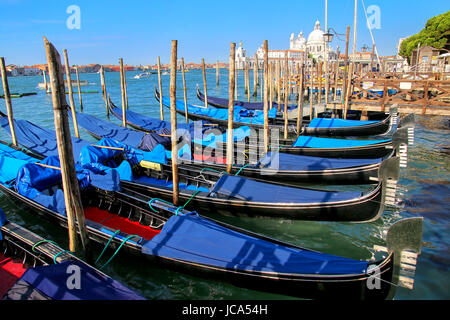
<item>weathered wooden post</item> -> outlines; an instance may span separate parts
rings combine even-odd
[[[100,75],[102,91],[103,97],[105,102],[105,106],[108,120],[109,118],[109,102],[106,85],[104,74],[104,70],[103,66],[101,66],[100,71]]]
[[[344,113],[343,115],[344,110],[344,106],[346,95],[347,90],[346,89],[347,76],[348,68],[348,54],[349,40],[350,28],[351,27],[347,26],[346,37],[346,46],[344,60],[344,69],[343,82],[341,94],[342,107],[341,108],[342,113],[342,117],[344,117]]]
[[[289,88],[289,82],[290,84],[289,77],[289,73],[288,56],[289,55],[285,54],[285,73],[284,78],[285,82],[284,89],[284,139],[288,139],[288,108]]]
[[[247,101],[250,102],[250,95],[249,72],[249,67],[248,62],[245,62],[245,72],[246,82],[245,89],[247,97]]]
[[[185,74],[185,70],[184,59],[182,56],[181,61],[182,78],[183,84],[183,92],[185,108],[185,119],[186,123],[189,123],[188,116],[188,111],[187,96],[187,92]]]
[[[127,90],[126,73],[126,71],[123,67],[123,78],[124,88],[125,104],[127,111],[128,109],[128,105]]]
[[[314,79],[313,81],[314,73],[313,75],[314,71],[313,61],[311,58],[310,63],[310,100],[310,120],[314,119],[313,118],[313,114],[314,92]]]
[[[347,112],[349,108],[349,104],[350,98],[352,91],[351,89],[352,85],[351,86],[352,81],[352,77],[354,65],[355,64],[351,63],[349,68],[349,72],[347,81],[345,98],[344,105],[343,114],[343,118],[346,119],[347,117]]]
[[[235,69],[235,85],[234,92],[235,96],[234,97],[236,101],[238,98],[238,71],[236,67]]]
[[[278,59],[277,62],[277,66],[276,64],[277,74],[277,98],[278,112],[282,111],[281,110],[281,84],[282,80],[281,73],[281,63]]]
[[[297,118],[297,138],[300,134],[300,133],[303,123],[303,99],[304,93],[303,95],[304,89],[303,85],[304,79],[304,66],[302,65],[300,69],[299,91],[298,97]]]
[[[272,109],[273,103],[273,63],[269,63],[269,73],[268,71],[269,77],[269,109]]]
[[[219,62],[220,61],[216,60],[216,85],[218,88],[219,84]]]
[[[15,129],[13,112],[11,100],[10,95],[9,86],[8,82],[6,69],[4,57],[0,57],[0,65],[1,73],[4,95],[5,102],[7,110],[7,113],[10,130],[12,141],[14,146],[18,146]]]
[[[258,77],[258,59],[256,53],[255,54],[255,58],[253,69],[253,97],[257,97],[257,93]]]
[[[227,168],[226,170],[229,175],[231,172],[233,161],[233,151],[234,153],[233,147],[234,143],[233,134],[233,125],[234,111],[235,77],[235,48],[236,44],[231,42],[230,46],[229,69],[229,85],[228,118],[227,143],[227,153],[226,158]]]
[[[126,116],[126,110],[125,91],[124,75],[123,64],[123,59],[121,58],[119,59],[120,67],[120,77],[121,87],[122,115],[122,125],[125,129],[127,127]]]
[[[65,62],[66,79],[68,88],[69,95],[69,99],[72,116],[73,123],[75,135],[78,139],[80,137],[78,128],[76,112],[75,103],[74,104],[72,85],[70,73],[70,69],[69,64],[67,51],[65,48],[63,51]],[[64,93],[65,95],[65,91],[64,89]],[[52,88],[53,90],[53,85]]]
[[[171,51],[170,78],[170,109],[171,131],[171,143],[172,165],[172,173],[173,195],[173,204],[178,207],[179,197],[178,169],[178,159],[177,136],[177,124],[176,101],[176,84],[177,62],[177,40],[172,40]]]
[[[201,62],[202,68],[202,73],[204,88],[204,98],[205,108],[208,108],[207,88],[206,75],[206,70],[204,58],[203,57]]]
[[[77,83],[78,92],[80,107],[80,111],[83,112],[83,110],[82,95],[81,90],[79,76],[78,70],[78,66],[75,66],[76,75]]]
[[[162,99],[163,94],[162,90],[161,71],[160,57],[158,55],[157,60],[158,78],[159,99],[160,107],[160,120],[164,120],[164,109]]]
[[[81,252],[82,255],[87,255],[89,251],[85,219],[75,167],[67,110],[68,107],[65,96],[65,90],[63,74],[60,57],[57,51],[51,43],[44,37],[47,60],[48,64],[53,106],[55,129],[57,141],[58,154],[60,159],[62,182],[68,223],[69,237],[69,250],[73,252]],[[77,240],[77,224],[81,240],[81,250],[79,250]],[[66,58],[66,72],[68,65]]]
[[[264,106],[263,104],[264,111],[264,149],[266,154],[269,150],[269,118],[268,113],[269,109],[268,102],[268,82],[269,78],[268,75],[269,71],[268,62],[268,40],[264,40],[264,45],[263,43],[264,51]]]

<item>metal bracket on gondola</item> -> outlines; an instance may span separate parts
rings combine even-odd
[[[388,179],[385,182],[386,184],[385,203],[386,205],[390,205],[395,206],[397,201],[397,195],[396,197],[397,191],[397,186],[398,180]]]

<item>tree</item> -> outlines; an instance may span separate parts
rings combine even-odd
[[[420,46],[429,46],[433,47],[437,49],[441,49],[450,50],[450,11],[442,14],[431,18],[426,22],[425,27],[418,33],[404,40],[401,45],[399,53],[401,57],[407,58],[409,62],[413,51],[417,47],[420,42]]]

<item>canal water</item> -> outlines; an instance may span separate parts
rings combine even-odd
[[[409,147],[408,168],[401,168],[401,177],[399,182],[400,202],[397,208],[387,208],[380,220],[369,223],[346,223],[295,221],[284,219],[254,218],[243,218],[220,216],[210,211],[200,213],[283,241],[326,253],[362,260],[382,257],[372,249],[374,245],[384,246],[383,234],[394,222],[407,217],[424,217],[423,248],[418,260],[413,290],[398,288],[394,299],[449,299],[450,278],[449,273],[450,260],[449,239],[450,187],[450,162],[449,119],[416,116],[415,145]],[[149,299],[293,299],[291,297],[240,288],[232,284],[187,275],[175,272],[126,255],[119,254],[103,269],[106,273],[137,291]],[[36,95],[12,99],[15,118],[29,120],[43,127],[53,128],[53,115],[51,97],[36,86],[43,81],[41,76],[9,77],[10,93],[38,92]],[[47,239],[55,241],[64,248],[68,247],[67,232],[0,194],[0,205],[10,220],[19,223]],[[156,73],[145,79],[133,79],[138,72],[126,72],[129,109],[154,118],[159,118],[159,104],[154,97],[154,89],[158,82]],[[101,93],[99,74],[80,74],[80,80],[87,80],[90,85],[82,86],[82,91],[99,91],[83,94],[84,112],[106,120],[106,109]],[[228,70],[220,69],[220,86],[216,86],[215,70],[211,69],[207,71],[208,95],[228,97]],[[192,70],[186,73],[188,104],[204,105],[196,96],[196,85],[203,89],[201,70]],[[107,90],[116,105],[121,105],[119,72],[105,72]],[[243,71],[238,73],[238,100],[245,100]],[[163,94],[167,96],[169,92],[169,75],[163,75]],[[183,99],[181,75],[178,75],[177,93],[178,99]],[[9,136],[1,129],[0,140],[11,141]],[[83,139],[94,141],[85,131],[79,130]],[[5,99],[0,99],[0,109],[6,113]],[[165,120],[169,119],[169,110],[165,108]],[[74,94],[75,104],[79,106],[78,95]],[[355,190],[358,186],[338,187]],[[118,120],[111,116],[111,122],[121,124]],[[183,122],[184,118],[179,116],[178,121]]]

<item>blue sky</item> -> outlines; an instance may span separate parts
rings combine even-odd
[[[228,61],[230,42],[243,43],[247,53],[253,55],[258,46],[267,38],[270,49],[288,49],[290,33],[298,34],[302,29],[306,37],[312,30],[318,18],[324,28],[325,0],[294,1],[274,0],[200,0],[188,1],[172,0],[148,1],[58,0],[37,1],[25,0],[0,0],[0,55],[5,57],[7,64],[27,65],[45,63],[45,54],[42,37],[46,36],[60,51],[68,49],[71,64],[87,64],[91,63],[116,64],[121,56],[126,64],[155,64],[157,55],[161,56],[162,63],[169,62],[171,39],[178,39],[178,57],[184,57],[186,62],[200,62],[202,57],[207,62]],[[380,28],[373,31],[380,56],[395,54],[398,39],[421,31],[427,19],[450,10],[450,3],[444,0],[429,0],[425,1],[411,0],[364,0],[365,6],[375,5],[380,8]],[[328,0],[328,25],[343,35],[348,24],[351,28],[350,51],[353,35],[353,20],[354,0]],[[358,51],[365,44],[372,47],[361,0],[359,0],[358,11],[357,45]],[[65,11],[71,4],[80,7],[81,29],[67,29],[66,22],[70,15]],[[341,42],[334,40],[331,45],[335,48],[338,43],[342,49],[345,45],[345,34]]]

